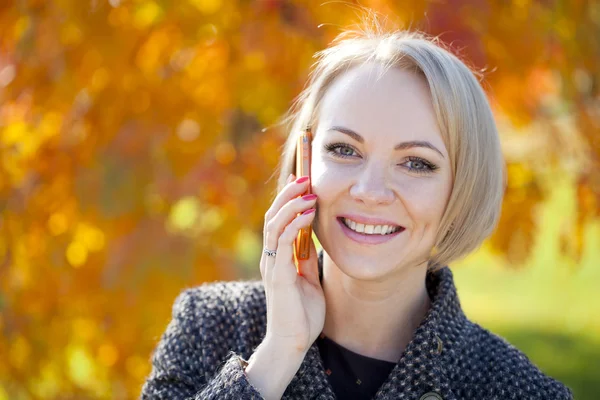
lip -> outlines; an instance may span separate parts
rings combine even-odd
[[[401,229],[391,234],[387,235],[374,235],[362,234],[354,231],[347,227],[343,222],[341,217],[336,218],[336,219],[345,235],[354,241],[363,244],[379,244],[387,242],[391,240],[403,232],[406,228],[401,227]]]
[[[400,224],[395,223],[395,222],[379,218],[362,216],[354,214],[344,214],[342,215],[338,215],[338,218],[347,218],[353,221],[367,225],[386,225],[399,226],[403,228]]]

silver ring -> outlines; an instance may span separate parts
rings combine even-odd
[[[275,257],[276,255],[276,251],[269,250],[265,247],[263,251],[263,253],[267,254],[267,256],[270,256]]]

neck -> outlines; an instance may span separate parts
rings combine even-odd
[[[410,268],[404,268],[395,278],[381,282],[359,281],[343,273],[325,253],[323,257],[323,275],[322,284],[326,301],[326,315],[323,333],[338,344],[356,353],[373,358],[393,362],[398,361],[430,307],[430,302],[425,283],[427,263]]]

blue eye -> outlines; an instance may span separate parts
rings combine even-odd
[[[430,173],[434,171],[438,168],[437,166],[424,159],[419,157],[409,156],[406,162],[398,165],[405,165],[410,164],[410,166],[406,167],[410,172],[419,173]],[[328,154],[331,154],[336,157],[343,158],[350,158],[354,156],[351,154],[357,151],[354,148],[346,144],[342,143],[332,143],[324,146],[324,147]],[[345,153],[341,151],[346,150]],[[341,150],[338,152],[337,150]]]
[[[430,170],[432,171],[437,168],[425,160],[421,158],[417,157],[408,157],[408,159],[407,163],[411,164],[410,170],[412,171],[419,172],[424,172]]]
[[[334,144],[329,144],[324,147],[326,148],[327,152],[336,156],[343,158],[351,157],[351,154],[348,154],[340,153],[334,150],[341,149],[343,149],[350,150],[351,153],[355,150],[353,148],[347,145],[339,143],[332,143]]]

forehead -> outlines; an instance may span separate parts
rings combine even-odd
[[[393,67],[386,70],[380,64],[372,63],[351,68],[336,77],[325,93],[321,105],[319,123],[326,129],[332,125],[341,125],[356,131],[368,140],[372,138],[395,140],[428,140],[437,146],[444,147],[431,99],[431,95],[425,79],[413,71]]]

